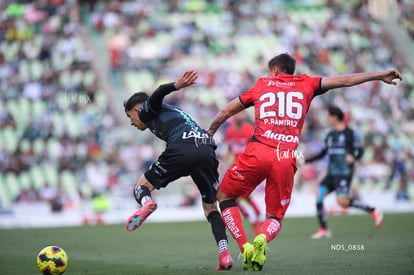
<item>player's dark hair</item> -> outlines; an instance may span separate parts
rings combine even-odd
[[[268,68],[271,69],[275,67],[279,68],[279,70],[283,73],[290,74],[288,75],[293,75],[295,71],[296,61],[295,59],[288,54],[287,53],[283,53],[272,58],[268,63]]]
[[[344,117],[344,114],[341,109],[335,106],[330,106],[329,105],[328,110],[329,115],[337,117],[337,118],[339,121],[343,121]]]
[[[130,97],[126,100],[125,99],[124,104],[125,112],[132,110],[137,104],[141,104],[145,102],[149,97],[145,92],[136,92]]]

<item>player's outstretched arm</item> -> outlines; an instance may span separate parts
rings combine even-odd
[[[198,74],[198,73],[192,70],[191,71],[187,71],[178,79],[177,80],[174,85],[177,90],[189,86],[193,84],[196,84],[196,82],[195,82],[199,75]]]
[[[157,113],[160,111],[163,100],[165,96],[172,92],[191,85],[196,83],[195,81],[198,77],[198,73],[194,71],[187,71],[179,78],[178,78],[176,82],[169,83],[160,85],[153,93],[148,100],[147,104],[149,105],[150,109],[153,113]]]
[[[306,160],[305,158],[305,163],[309,163],[323,158],[327,153],[327,147],[324,147],[324,149],[316,155],[308,158]]]
[[[326,77],[322,78],[322,83],[321,88],[325,90],[333,89],[343,87],[348,87],[357,85],[365,82],[377,80],[383,81],[385,83],[395,85],[397,84],[396,79],[402,80],[401,74],[395,70],[388,70],[388,71],[369,73],[358,73],[332,77]]]
[[[207,130],[207,132],[213,136],[221,125],[229,118],[235,114],[245,109],[245,106],[240,102],[239,98],[235,98],[226,106],[222,109],[214,119],[210,126]]]

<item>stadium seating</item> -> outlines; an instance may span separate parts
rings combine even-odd
[[[408,0],[399,0],[398,2],[397,0],[398,6],[398,12],[399,18],[398,16],[399,21],[409,34],[413,40],[414,38],[414,4],[412,1]]]
[[[7,26],[2,30],[0,42],[1,53],[0,58],[1,69],[0,82],[2,89],[0,115],[0,153],[2,160],[0,172],[0,207],[6,207],[23,200],[21,193],[32,188],[36,192],[41,193],[46,184],[55,189],[62,183],[62,193],[70,199],[78,190],[80,178],[74,169],[79,170],[82,162],[97,162],[107,158],[104,154],[95,158],[88,158],[89,147],[94,143],[100,151],[107,136],[108,128],[101,125],[101,119],[108,118],[113,120],[113,115],[107,106],[105,97],[96,87],[96,75],[88,58],[89,54],[80,35],[76,31],[77,23],[71,14],[75,6],[72,2],[56,6],[52,3],[38,1],[36,5],[21,3],[10,4],[0,3],[8,8],[0,8],[2,25]],[[33,7],[40,15],[34,22],[32,20]],[[70,162],[62,163],[64,158],[69,158]],[[100,141],[95,140],[99,137]]]

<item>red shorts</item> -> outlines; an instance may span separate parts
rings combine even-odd
[[[238,157],[236,161],[227,171],[219,186],[220,190],[229,197],[236,199],[240,197],[247,198],[256,187],[264,180],[266,180],[265,195],[266,212],[282,220],[289,205],[292,191],[295,173],[297,169],[296,164],[296,158],[294,152],[274,148],[258,142],[250,142],[243,153]]]

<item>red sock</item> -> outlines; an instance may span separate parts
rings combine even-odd
[[[247,200],[250,205],[251,205],[255,212],[258,217],[260,216],[260,210],[257,205],[255,201],[249,197],[248,196]]]
[[[243,226],[242,221],[241,215],[238,207],[230,207],[225,209],[222,213],[222,217],[225,224],[234,239],[236,240],[242,254],[244,251],[243,245],[248,242],[246,234]]]
[[[266,241],[269,242],[273,240],[279,233],[281,228],[280,223],[277,219],[269,218],[264,223],[262,229],[262,233],[266,235]]]

